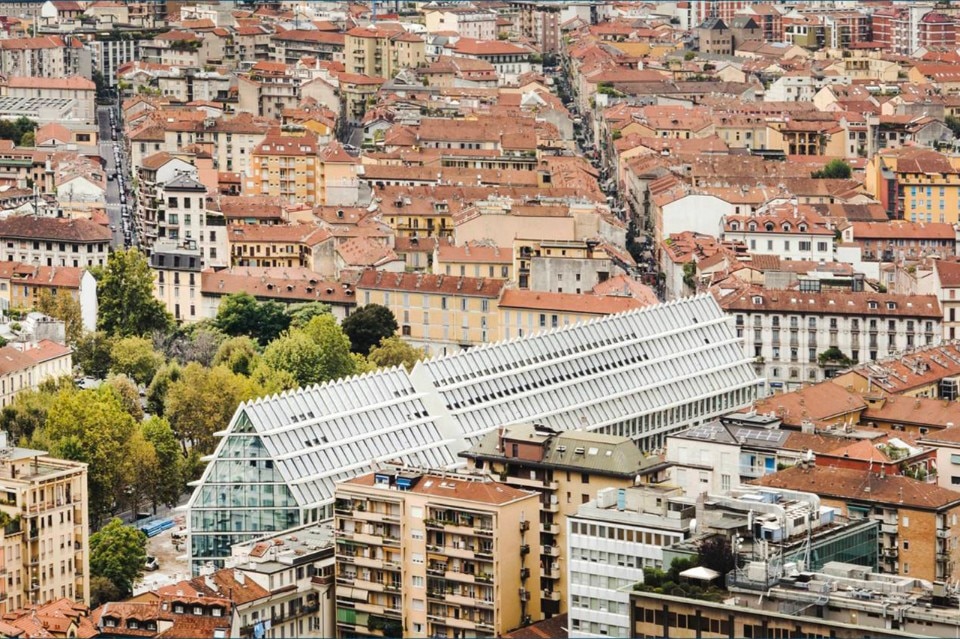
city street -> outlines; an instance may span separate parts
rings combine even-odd
[[[128,172],[122,165],[124,158],[121,147],[112,138],[110,114],[112,110],[116,118],[116,111],[113,106],[99,105],[97,109],[97,118],[99,130],[99,153],[105,160],[106,174],[118,176],[107,181],[106,194],[106,210],[113,238],[112,242],[113,246],[119,248],[124,247],[123,219],[121,206],[124,198],[120,190],[121,176],[124,184],[129,184],[127,178]],[[121,164],[117,165],[115,149],[119,148],[121,152],[120,158]]]

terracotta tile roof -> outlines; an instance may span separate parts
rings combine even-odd
[[[452,295],[475,297],[498,298],[505,284],[505,280],[412,273],[391,273],[373,270],[365,270],[357,281],[356,288],[360,289],[420,292],[429,294]]]
[[[940,319],[942,315],[938,298],[933,295],[902,295],[865,292],[826,292],[814,293],[794,291],[780,291],[757,289],[748,289],[738,295],[717,296],[721,307],[728,312],[767,312],[875,316],[880,317],[889,316]]]
[[[39,49],[57,49],[62,48],[66,45],[61,38],[56,36],[40,36],[35,37],[0,39],[0,50],[16,50]]]
[[[501,505],[523,499],[528,499],[537,492],[520,490],[498,482],[490,481],[466,481],[446,476],[425,474],[408,491],[412,493],[442,497],[446,499],[495,505]],[[369,473],[344,482],[345,485],[368,486],[374,486],[375,473]]]
[[[339,244],[336,251],[347,267],[372,268],[384,265],[399,259],[394,251],[383,243],[366,237],[355,237]]]
[[[201,596],[230,599],[235,605],[242,605],[271,596],[270,591],[262,587],[252,579],[245,576],[239,571],[231,569],[219,569],[208,577],[198,576],[189,581],[190,586]]]
[[[60,78],[25,76],[11,76],[6,79],[6,85],[11,88],[44,89],[77,90],[83,90],[92,91],[96,90],[96,86],[94,82],[81,76],[72,76]],[[4,42],[0,39],[0,43]]]
[[[11,346],[5,346],[0,349],[0,375],[7,375],[18,371],[22,371],[33,367],[36,363],[34,359]]]
[[[516,55],[528,55],[530,50],[509,42],[497,40],[479,40],[471,38],[459,38],[452,49],[455,53],[464,55],[485,56]]]
[[[799,431],[789,431],[789,435],[781,447],[781,450],[799,452],[813,451],[814,453],[827,454],[842,447],[850,442],[851,438],[843,435],[826,433],[825,432],[807,433]]]
[[[503,635],[507,639],[567,639],[568,635],[568,616],[566,612],[552,617],[512,631]]]
[[[938,275],[941,287],[952,288],[960,287],[960,262],[937,260],[934,263],[934,268]]]
[[[245,219],[250,218],[280,220],[284,219],[283,208],[285,201],[278,196],[244,195],[242,196],[221,196],[218,201],[220,210],[229,222],[233,219]]]
[[[871,402],[866,411],[861,415],[861,422],[872,421],[870,420],[908,424],[918,424],[938,428],[946,428],[950,425],[960,424],[960,403],[930,398],[918,398],[895,395],[886,395],[876,401]]]
[[[787,393],[777,394],[754,402],[754,409],[759,413],[772,413],[782,420],[785,425],[800,426],[804,420],[819,424],[838,417],[860,413],[868,406],[861,396],[837,384],[825,382]]]
[[[284,301],[319,301],[332,304],[351,305],[357,303],[351,286],[332,280],[325,280],[317,273],[303,267],[279,268],[249,267],[236,267],[229,269],[216,271],[209,269],[201,273],[201,293],[206,296],[218,296],[246,292],[260,299],[270,299]]]
[[[492,245],[468,242],[460,246],[450,245],[452,244],[442,245],[438,248],[438,262],[443,263],[452,263],[505,264],[512,264],[513,258],[513,250],[509,248],[502,248]]]
[[[111,231],[105,227],[89,220],[81,219],[56,218],[29,216],[12,216],[0,221],[0,237],[36,239],[77,242],[109,242],[112,237]]]
[[[850,369],[850,372],[870,381],[872,391],[890,394],[899,394],[937,382],[941,379],[960,375],[960,349],[957,342],[914,350],[907,355],[886,358]]]
[[[35,348],[27,348],[22,352],[36,363],[40,363],[56,359],[67,356],[73,352],[71,348],[47,339],[39,341]]]
[[[814,466],[806,468],[795,467],[765,476],[751,482],[760,485],[815,493],[823,497],[880,504],[896,508],[939,511],[960,506],[960,493],[901,475],[881,475],[856,469],[849,469],[833,467]]]
[[[271,243],[292,243],[312,246],[320,243],[331,237],[330,232],[314,224],[295,224],[277,225],[255,224],[231,224],[228,228],[228,238],[231,244],[236,243],[262,242]]]
[[[646,306],[642,301],[631,297],[605,296],[587,293],[580,294],[572,293],[561,293],[514,289],[505,289],[499,301],[500,308],[569,313],[600,316],[624,312]]]
[[[85,639],[98,636],[98,631],[93,622],[88,606],[63,598],[41,605],[34,605],[7,613],[3,617],[4,624],[18,629],[24,637],[75,637]]]
[[[901,220],[894,220],[886,222],[852,222],[854,240],[881,240],[904,239],[939,239],[954,240],[957,234],[952,224],[946,223],[934,223],[912,222]]]

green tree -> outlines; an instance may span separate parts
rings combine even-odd
[[[212,452],[215,444],[213,434],[227,427],[239,404],[253,396],[253,386],[247,378],[237,375],[224,366],[209,369],[192,362],[183,368],[181,377],[170,385],[166,398],[164,414],[180,441],[184,451],[193,447],[203,454]]]
[[[248,293],[239,293],[226,296],[221,300],[216,319],[216,327],[226,334],[232,336],[246,335],[257,338],[262,346],[277,338],[290,324],[290,318],[286,313],[282,304],[270,301],[261,303]]]
[[[237,374],[249,376],[257,362],[258,356],[256,343],[248,336],[242,335],[224,340],[220,345],[213,359],[213,365],[224,365]]]
[[[342,322],[342,330],[350,340],[352,351],[366,356],[383,339],[394,335],[398,329],[398,325],[392,312],[387,307],[377,304],[369,304],[359,308]]]
[[[74,346],[74,363],[82,370],[85,375],[99,379],[104,378],[110,370],[111,364],[111,350],[114,342],[104,331],[84,332],[77,340]]]
[[[185,461],[175,434],[167,421],[161,418],[151,417],[144,422],[141,427],[144,438],[152,444],[157,459],[157,470],[149,480],[147,495],[153,504],[154,514],[160,505],[171,507],[176,505],[185,487]]]
[[[152,443],[145,438],[142,427],[138,427],[132,434],[127,445],[127,451],[121,463],[125,466],[126,484],[123,496],[123,505],[132,512],[141,512],[141,506],[150,496],[154,482],[161,471],[157,454]]]
[[[375,366],[381,368],[388,368],[403,365],[409,372],[417,362],[426,358],[426,350],[413,347],[398,336],[392,336],[381,340],[379,345],[371,350],[367,358]]]
[[[110,376],[106,382],[106,386],[113,390],[124,409],[129,413],[134,420],[138,422],[143,419],[144,414],[140,399],[140,395],[136,384],[127,376],[123,374]]]
[[[21,137],[19,141],[19,146],[24,147],[35,147],[35,131],[26,131]]]
[[[839,179],[849,179],[852,174],[852,169],[844,160],[838,159],[833,159],[821,170],[815,171],[810,176],[814,178]]]
[[[284,370],[278,370],[271,367],[260,357],[257,361],[249,377],[257,396],[265,396],[277,394],[287,390],[298,388],[298,383],[296,377],[288,371]]]
[[[150,414],[158,416],[163,416],[165,408],[165,402],[169,386],[180,378],[181,374],[181,367],[175,362],[170,362],[160,367],[154,376],[147,390],[146,396],[147,406],[147,410]]]
[[[691,61],[696,58],[696,53],[692,51],[687,51],[684,55],[684,60],[687,61]]]
[[[111,368],[112,373],[124,374],[133,379],[139,384],[149,384],[164,361],[163,356],[155,351],[151,340],[143,337],[130,336],[119,339],[113,344],[110,354],[112,363]]]
[[[55,394],[44,390],[26,390],[17,394],[13,402],[5,407],[0,412],[0,429],[8,433],[12,441],[18,443],[31,438],[36,430],[43,426],[46,421],[48,412],[53,402]]]
[[[290,326],[294,328],[302,328],[314,317],[331,313],[331,307],[325,303],[319,302],[308,302],[289,305],[286,309],[286,313],[290,318]]]
[[[35,307],[37,311],[64,322],[67,340],[70,344],[75,344],[83,333],[81,310],[79,301],[68,293],[54,295],[44,287],[39,292],[35,300]]]
[[[315,316],[303,329],[291,330],[269,344],[264,353],[263,358],[266,364],[273,369],[290,372],[302,387],[354,374],[357,370],[357,360],[351,356],[349,339],[338,325],[332,315]]]
[[[90,581],[91,610],[105,603],[118,601],[123,598],[119,589],[115,586],[111,580],[105,577],[91,576]]]
[[[88,463],[89,508],[91,520],[96,526],[107,513],[115,512],[122,501],[129,478],[127,474],[129,469],[119,461],[127,456],[130,439],[136,427],[134,420],[124,408],[111,388],[105,386],[95,390],[61,390],[55,397],[49,409],[45,424],[33,434],[33,443],[38,448],[48,450],[53,456]]]
[[[166,331],[172,320],[160,301],[153,296],[153,275],[145,256],[134,248],[113,252],[109,257],[102,278],[98,283],[99,327],[110,335],[129,336],[142,336],[157,330]]]
[[[960,137],[960,118],[948,114],[945,118],[944,122],[951,130],[955,138]]]
[[[114,518],[99,531],[90,536],[89,542],[90,550],[90,569],[91,577],[100,577],[108,580],[118,589],[121,599],[130,596],[137,581],[142,576],[146,557],[147,536],[138,529],[124,525],[120,519]]]

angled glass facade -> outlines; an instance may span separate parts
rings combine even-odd
[[[263,532],[280,531],[298,525],[301,521],[301,510],[291,491],[276,469],[274,462],[246,414],[242,413],[237,417],[235,429],[224,438],[202,484],[191,499],[190,519],[191,539],[191,555],[194,559],[194,572],[206,561],[212,561],[217,568],[222,565],[222,558],[228,556],[233,544],[263,536]]]

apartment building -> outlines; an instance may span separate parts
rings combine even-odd
[[[315,134],[305,129],[285,131],[275,127],[269,131],[262,141],[250,154],[250,167],[244,189],[244,194],[280,197],[292,203],[315,204],[319,203],[317,197],[318,142]]]
[[[566,20],[561,14],[566,10],[572,9],[578,18],[581,13],[580,9],[585,9],[587,20],[590,24],[594,24],[598,21],[597,16],[598,6],[593,3],[576,3],[580,6],[567,7],[550,2],[519,0],[511,0],[509,7],[515,12],[514,23],[517,30],[521,35],[529,39],[544,53],[560,53],[563,44],[561,24]]]
[[[752,253],[778,255],[781,259],[834,262],[836,258],[834,252],[834,231],[828,227],[827,220],[810,205],[802,205],[794,202],[771,202],[749,215],[727,215],[722,220],[722,241],[741,241]]]
[[[398,24],[384,24],[378,25],[372,23],[365,27],[358,26],[346,32],[344,47],[344,65],[348,73],[386,78],[393,78],[400,69],[417,67],[426,60],[425,53],[425,43],[422,37],[407,32]]]
[[[72,348],[48,339],[42,339],[36,342],[24,342],[15,346],[10,345],[0,348],[0,408],[10,405],[19,393],[26,390],[36,390],[45,381],[73,374],[72,357]]]
[[[866,166],[864,186],[880,202],[891,219],[902,219],[912,222],[932,222],[958,224],[960,218],[960,157],[949,157],[928,148],[905,147],[897,149],[884,150],[871,157]]]
[[[95,120],[96,85],[93,81],[79,76],[61,77],[37,77],[13,75],[0,80],[0,96],[25,99],[68,99],[73,101],[73,119],[91,123]]]
[[[482,4],[461,6],[452,5],[428,6],[424,8],[424,22],[427,33],[455,32],[461,37],[472,38],[482,40],[496,40],[498,35],[497,22],[497,14],[493,11],[484,9]]]
[[[682,491],[669,485],[633,487],[629,482],[625,487],[598,489],[596,498],[583,503],[567,518],[565,555],[570,582],[567,595],[569,628],[577,637],[629,637],[630,587],[643,581],[645,568],[664,568],[663,549],[688,538],[695,513],[694,502],[683,496]]]
[[[780,291],[744,288],[737,292],[716,291],[721,308],[734,318],[738,336],[743,339],[746,354],[754,358],[758,375],[763,375],[773,390],[793,390],[806,383],[819,381],[846,367],[844,357],[856,364],[875,360],[910,349],[937,344],[941,341],[942,311],[935,295],[898,295],[863,292],[830,292]]]
[[[379,304],[390,309],[396,318],[402,335],[407,341],[434,354],[443,354],[500,340],[497,310],[498,299],[505,284],[505,280],[410,273],[390,273],[374,270],[365,270],[356,284],[358,305]]]
[[[11,216],[0,221],[0,260],[21,262],[34,265],[84,267],[105,265],[110,250],[111,232],[105,226],[91,220],[79,218],[74,219],[33,216]]]
[[[3,554],[6,576],[2,581],[6,594],[5,601],[0,602],[0,610],[10,612],[32,604],[43,604],[62,598],[89,602],[89,576],[87,494],[87,464],[52,458],[44,451],[16,447],[7,442],[6,433],[0,436],[0,450],[4,451],[0,464],[0,469],[6,492],[0,510],[14,520],[3,531]]]
[[[284,109],[297,107],[301,98],[300,88],[302,80],[293,73],[293,67],[283,63],[266,60],[260,60],[253,65],[249,72],[237,76],[238,103],[235,110],[274,120],[280,120]]]
[[[580,505],[592,501],[601,491],[633,486],[639,475],[646,482],[657,481],[665,468],[658,457],[644,455],[629,438],[579,431],[560,432],[539,424],[528,423],[506,426],[487,434],[474,446],[460,455],[468,460],[468,468],[521,490],[534,490],[539,496],[539,517],[541,534],[535,546],[539,550],[541,570],[540,583],[542,609],[545,619],[567,612],[569,561],[571,556],[566,552],[568,535],[567,519],[576,514]]]
[[[181,174],[157,187],[157,196],[160,201],[157,220],[157,242],[167,239],[175,243],[180,242],[195,243],[200,248],[202,262],[204,266],[224,265],[229,264],[228,242],[225,219],[219,212],[206,210],[206,199],[207,187],[188,174]]]
[[[201,274],[201,305],[199,313],[201,319],[214,319],[224,296],[247,292],[260,301],[272,301],[286,305],[310,302],[321,302],[329,306],[334,317],[341,321],[357,306],[355,291],[350,284],[324,278],[314,271],[303,267],[237,267],[226,269],[206,269]]]
[[[332,253],[334,246],[331,233],[317,224],[264,225],[260,224],[233,224],[228,226],[231,262],[235,266],[274,267],[303,267],[318,272],[325,270],[324,265],[332,260]]]
[[[642,307],[649,304],[649,300],[645,301],[630,296],[581,293],[556,293],[508,288],[503,290],[498,303],[500,337],[507,339],[529,335],[595,319],[602,316],[624,312]]]
[[[889,475],[852,469],[805,464],[756,479],[756,484],[769,487],[810,492],[819,495],[824,505],[836,508],[841,515],[851,519],[874,519],[880,521],[880,570],[884,572],[933,581],[947,581],[957,575],[957,561],[960,556],[960,549],[949,542],[956,534],[960,512],[960,493],[902,475]]]
[[[95,331],[98,310],[97,299],[97,285],[95,277],[85,268],[43,266],[6,261],[0,263],[0,308],[27,310],[35,308],[38,296],[42,290],[54,295],[70,295],[80,303],[82,323],[86,330]]]
[[[949,258],[958,255],[957,249],[960,244],[960,229],[953,224],[934,222],[911,222],[902,220],[879,222],[850,222],[841,232],[842,242],[860,247],[863,260],[889,262],[907,260],[916,260],[928,257]]]
[[[168,239],[159,240],[154,244],[149,258],[151,270],[155,273],[154,286],[154,294],[177,321],[196,321],[201,319],[201,272],[203,268],[201,252],[195,242],[179,242]]]
[[[385,636],[426,637],[450,636],[497,637],[541,618],[539,579],[541,568],[533,552],[540,534],[538,493],[521,490],[484,478],[447,473],[387,468],[340,483],[335,491],[334,528],[336,536],[337,634],[383,632]]]
[[[340,32],[300,29],[291,29],[263,36],[256,34],[258,41],[264,37],[273,55],[268,51],[267,56],[257,59],[271,59],[294,65],[304,57],[309,56],[321,61],[343,61],[346,36]],[[252,27],[258,29],[263,27]],[[250,57],[243,59],[254,59]]]
[[[448,243],[437,243],[433,251],[433,273],[452,276],[487,277],[511,280],[513,271],[513,254],[512,250],[475,242],[469,242],[459,246]]]
[[[10,38],[0,40],[0,73],[11,76],[57,78],[64,78],[67,74],[67,68],[65,62],[66,43],[60,36],[36,36],[38,37]]]
[[[334,593],[335,547],[333,530],[330,522],[299,527],[234,546],[227,571],[233,573],[233,581],[258,587],[263,595],[238,603],[231,636],[248,638],[258,636],[268,639],[279,639],[283,637],[323,638],[334,637],[336,632],[336,600]],[[218,591],[232,593],[233,588],[220,586]]]
[[[632,258],[624,251],[616,249],[608,243],[595,238],[581,240],[527,239],[519,237],[513,241],[514,271],[519,289],[560,293],[579,293],[587,291],[613,277],[625,274],[630,267],[635,266]]]
[[[665,435],[747,406],[756,398],[759,382],[727,319],[711,296],[699,296],[598,319],[542,334],[509,340],[419,362],[409,374],[404,368],[387,369],[245,404],[233,416],[189,502],[190,560],[195,571],[208,561],[221,565],[232,544],[262,536],[268,525],[276,530],[331,518],[334,485],[377,461],[399,460],[408,465],[429,468],[451,468],[459,463],[457,455],[503,424],[535,421],[558,430],[579,429],[632,438],[642,450],[662,447]],[[211,291],[228,290],[228,281],[218,288],[219,272],[211,277]],[[253,507],[247,505],[260,494],[274,497]],[[318,474],[318,481],[299,481],[307,474]]]

